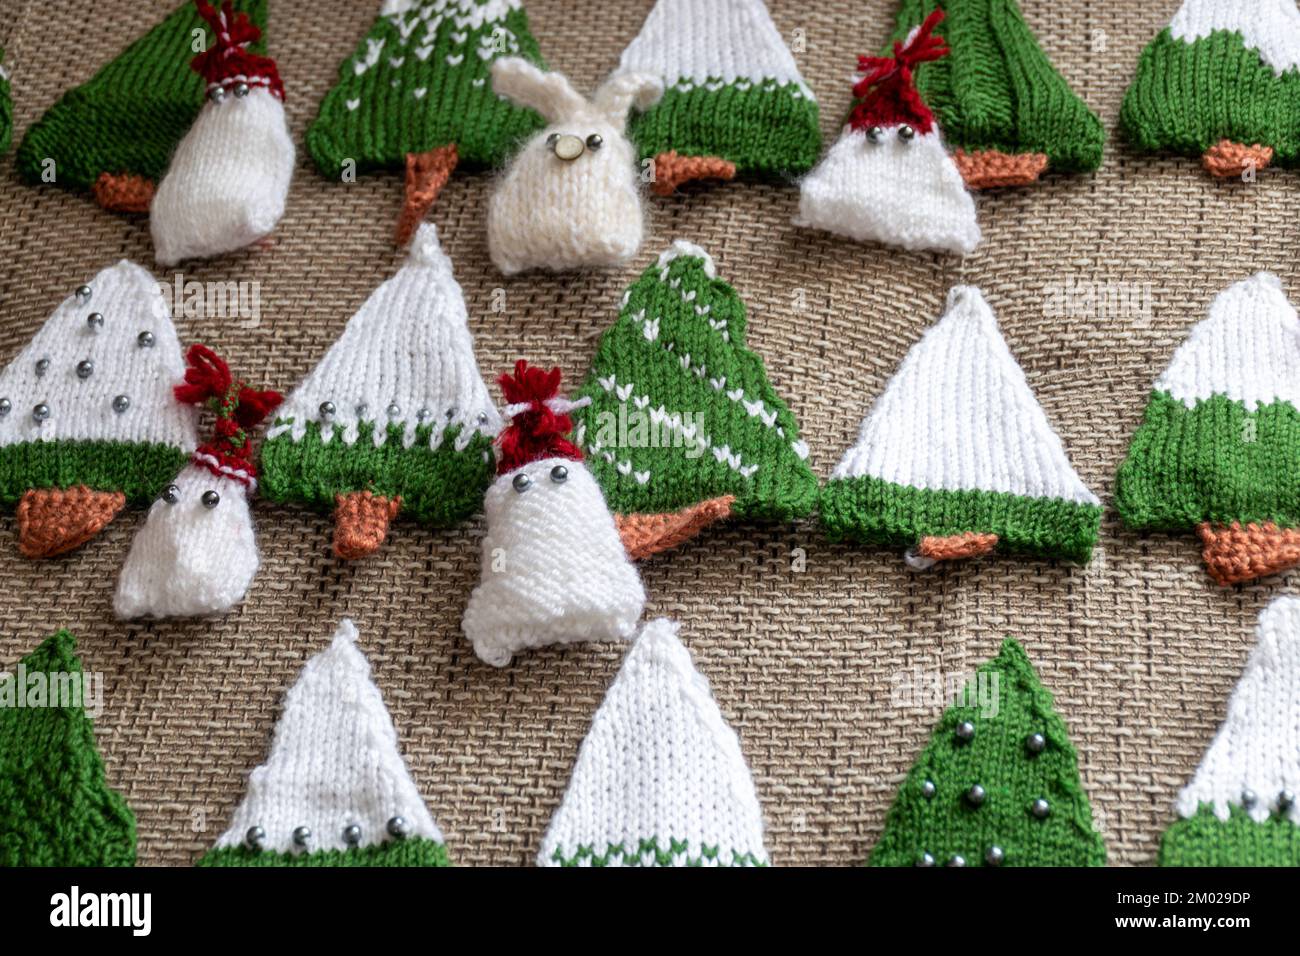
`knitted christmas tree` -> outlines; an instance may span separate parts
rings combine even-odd
[[[661,76],[666,91],[662,101],[633,120],[630,132],[644,157],[655,159],[654,193],[670,196],[681,183],[700,178],[732,179],[738,174],[762,177],[788,176],[806,171],[816,162],[821,144],[817,103],[762,0],[657,0],[638,35],[622,54],[619,70]]]
[[[66,92],[27,132],[17,154],[17,168],[25,180],[33,184],[50,182],[67,189],[93,192],[97,202],[111,210],[147,212],[155,186],[169,164],[174,147],[191,126],[204,102],[205,80],[187,68],[191,58],[214,41],[194,4],[188,0],[98,71],[89,81]],[[234,9],[248,14],[254,22],[266,24],[267,0],[234,0]],[[201,32],[205,39],[204,47],[195,46],[195,35]],[[252,48],[265,52],[260,42]]]
[[[135,818],[123,798],[107,786],[103,763],[97,749],[92,722],[87,715],[82,666],[75,653],[75,637],[61,630],[21,660],[15,672],[0,675],[0,866],[81,867],[133,866],[136,854]]]
[[[396,731],[364,656],[356,645],[357,631],[351,620],[342,620],[330,646],[309,660],[288,692],[267,761],[250,773],[247,794],[228,827],[197,866],[322,867],[405,867],[450,865],[442,834],[431,816],[401,756]]]
[[[492,475],[491,442],[501,423],[477,366],[463,296],[432,224],[425,224],[413,241],[406,264],[369,297],[319,364],[285,401],[262,449],[262,492],[270,500],[300,502],[319,509],[334,509],[336,556],[353,560],[371,554],[382,544],[390,521],[399,511],[427,524],[447,527],[476,512]]]
[[[1099,866],[1105,863],[1105,846],[1093,827],[1091,809],[1078,772],[1076,755],[1064,723],[1054,710],[1052,695],[1042,686],[1021,645],[1007,638],[998,656],[981,666],[957,703],[945,712],[930,741],[904,781],[869,860],[871,866]]]
[[[1099,119],[1069,86],[1044,53],[1014,0],[902,0],[892,41],[904,40],[936,9],[942,9],[947,16],[936,32],[946,43],[952,54],[917,71],[917,85],[925,100],[935,112],[948,143],[956,147],[954,157],[970,188],[1028,185],[1048,169],[1072,172],[1096,170],[1101,163],[1104,131]]]
[[[4,50],[0,47],[0,153],[6,152],[11,142],[13,121],[9,71],[4,65]]]
[[[736,735],[726,722],[712,696],[707,680],[695,670],[690,655],[677,636],[678,624],[661,618],[644,625],[595,716],[579,752],[567,791],[548,828],[538,856],[538,866],[767,866],[761,808]]]
[[[338,84],[327,93],[305,142],[322,175],[335,180],[368,170],[406,168],[405,200],[397,229],[397,244],[405,244],[460,161],[471,167],[499,166],[519,140],[542,126],[540,117],[494,94],[489,74],[492,61],[507,55],[523,56],[541,67],[542,59],[520,0],[385,0],[381,13],[352,55],[340,65]]]
[[[1300,14],[1293,0],[1185,0],[1168,26],[1142,52],[1135,78],[1125,97],[1120,119],[1128,138],[1141,149],[1200,156],[1205,169],[1217,177],[1234,177],[1275,162],[1286,167],[1300,164],[1300,132],[1294,119],[1300,104]]]
[[[574,413],[576,441],[587,449],[590,465],[616,515],[628,553],[637,558],[669,548],[697,534],[704,526],[732,515],[759,520],[786,521],[809,514],[815,504],[817,482],[806,461],[808,451],[792,414],[770,385],[761,358],[746,347],[746,307],[733,288],[718,277],[712,258],[696,245],[678,240],[624,294],[619,320],[602,337],[589,378],[578,394],[592,403]]]
[[[1208,573],[1223,586],[1266,575],[1300,564],[1300,476],[1294,466],[1300,450],[1300,320],[1274,274],[1262,272],[1221,292],[1156,382],[1143,419],[1116,480],[1116,507],[1125,524],[1136,531],[1198,532]]]
[[[821,521],[832,539],[852,537],[867,543],[911,548],[906,558],[913,567],[924,568],[942,560],[977,556],[993,550],[1086,562],[1098,537],[1102,506],[1078,477],[998,328],[994,314],[977,287],[961,286],[950,290],[946,314],[912,349],[862,425],[857,442],[845,455],[822,490]]]
[[[153,500],[183,465],[197,444],[195,411],[175,400],[172,390],[185,374],[180,347],[161,289],[148,272],[125,260],[103,271],[64,300],[32,340],[0,375],[0,504],[17,507],[21,551],[29,557],[47,557],[78,547],[101,530],[129,502],[143,505]]]

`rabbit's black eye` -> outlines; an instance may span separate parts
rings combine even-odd
[[[593,133],[587,137],[586,142],[587,148],[594,151],[600,149],[603,145],[603,138],[598,134]]]
[[[547,138],[546,143],[547,147],[553,151],[556,143],[560,135],[559,133],[551,133]]]

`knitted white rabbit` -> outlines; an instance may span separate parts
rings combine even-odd
[[[505,171],[491,200],[488,219],[488,242],[492,260],[505,275],[536,267],[555,271],[620,265],[636,254],[642,240],[643,220],[636,151],[623,132],[631,106],[646,110],[663,95],[662,80],[645,74],[623,73],[608,78],[589,101],[577,93],[563,75],[543,72],[522,57],[498,59],[492,66],[494,91],[540,113],[549,125],[523,147]]]

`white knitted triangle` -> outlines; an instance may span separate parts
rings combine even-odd
[[[728,865],[734,862],[767,863],[760,806],[736,734],[726,723],[711,694],[707,681],[695,670],[689,653],[677,638],[677,623],[660,618],[644,626],[595,716],[579,752],[569,786],[543,840],[538,865],[557,865],[560,859],[590,865],[592,855],[607,858],[607,865],[648,865],[657,858],[643,843],[654,840],[659,851],[672,855],[672,865],[699,862]],[[673,853],[673,841],[685,845]]]
[[[1275,599],[1260,615],[1256,644],[1228,704],[1228,713],[1190,783],[1179,794],[1176,805],[1179,815],[1191,818],[1202,804],[1211,805],[1219,819],[1228,820],[1231,806],[1243,808],[1257,823],[1265,820],[1279,808],[1279,795],[1285,791],[1300,796],[1300,597],[1287,596]],[[1290,820],[1300,825],[1300,800],[1294,800],[1287,813]],[[1242,798],[1248,791],[1255,799]]]
[[[279,852],[295,852],[292,836],[296,827],[307,826],[311,829],[310,851],[349,848],[342,834],[350,824],[361,827],[361,847],[385,842],[387,822],[397,815],[405,819],[408,834],[442,843],[442,836],[419,793],[400,754],[396,732],[379,690],[371,680],[369,664],[356,645],[357,631],[351,620],[343,619],[330,646],[309,660],[288,692],[267,761],[251,772],[246,796],[216,847],[242,845],[250,828],[258,826],[265,830],[264,850]]]
[[[856,442],[832,473],[832,480],[866,475],[898,485],[930,490],[981,490],[1099,505],[1098,500],[1082,483],[1002,336],[993,313],[979,289],[960,285],[949,292],[946,315],[915,344],[863,423]]]
[[[1300,13],[1294,0],[1186,0],[1171,20],[1169,29],[1173,38],[1190,43],[1207,37],[1216,30],[1238,33],[1247,47],[1258,51],[1262,59],[1279,75],[1300,65]]]

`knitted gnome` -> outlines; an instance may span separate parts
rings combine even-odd
[[[9,147],[12,135],[12,105],[10,87],[10,77],[8,69],[3,65],[4,55],[4,50],[0,47],[0,153],[5,152]]]
[[[565,437],[573,427],[568,413],[580,404],[559,397],[560,369],[543,372],[517,361],[514,375],[502,375],[499,380],[507,404],[504,412],[511,421],[497,438],[497,479],[486,492],[485,508],[488,529],[482,544],[482,579],[472,594],[461,627],[482,660],[493,666],[503,667],[521,650],[560,643],[627,639],[641,616],[646,597],[636,570],[629,561],[598,484],[583,463],[581,451]]]
[[[1162,866],[1269,866],[1300,867],[1300,701],[1300,597],[1286,596],[1275,599],[1259,617],[1256,644],[1228,704],[1228,713],[1190,783],[1179,792],[1176,807],[1180,819],[1165,832],[1158,860]]]
[[[192,59],[191,67],[207,81],[207,100],[189,132],[180,142],[149,210],[157,263],[170,266],[184,259],[207,257],[239,249],[267,236],[282,216],[294,164],[294,149],[283,107],[284,91],[274,60],[249,51],[247,46],[260,38],[261,32],[243,13],[236,16],[230,0],[218,12],[205,0],[194,0],[197,8],[216,34],[215,45]]]
[[[945,57],[949,50],[931,33],[945,14],[937,9],[906,42],[895,42],[893,58],[859,57],[859,71],[867,75],[854,86],[854,95],[859,98],[840,137],[822,161],[802,183],[797,225],[822,229],[860,241],[876,241],[912,250],[931,249],[967,255],[981,239],[974,202],[943,142],[933,114],[914,86],[913,69],[919,64]]]
[[[1300,164],[1300,140],[1295,136],[1294,105],[1300,97],[1300,12],[1292,0],[1185,0],[1169,25],[1144,49],[1121,111],[1121,123],[1130,141],[1146,151],[1168,151],[1201,158],[1203,167],[1215,177],[1236,178],[1276,162],[1287,167]]]
[[[330,646],[310,659],[287,694],[267,761],[250,773],[247,795],[213,848],[198,861],[197,866],[322,867],[352,866],[417,867],[450,865],[442,833],[432,818],[401,756],[397,734],[366,659],[356,644],[358,633],[351,620],[343,619]]]
[[[574,413],[576,442],[589,453],[590,466],[612,508],[629,555],[636,559],[668,549],[697,535],[706,525],[730,517],[786,522],[810,514],[816,502],[817,480],[807,463],[808,448],[800,438],[797,421],[769,382],[761,357],[746,347],[747,322],[744,302],[730,285],[718,277],[712,258],[698,246],[679,239],[626,291],[618,321],[602,337],[588,380],[578,393],[592,403]]]
[[[903,782],[869,862],[873,866],[971,866],[1074,867],[1104,865],[1106,852],[1102,839],[1093,826],[1091,809],[1078,772],[1077,757],[1064,723],[1054,710],[1052,694],[1043,687],[1022,646],[1007,638],[998,656],[980,667],[958,701],[944,713],[929,742]]]
[[[1101,503],[1081,482],[1000,332],[993,312],[977,288],[960,285],[949,292],[946,314],[911,350],[861,426],[857,443],[847,452],[823,488],[820,507],[823,524],[832,539],[852,537],[868,543],[910,548],[906,559],[912,568],[926,569],[938,561],[977,556],[994,550],[1087,563],[1099,534]]]
[[[1300,449],[1300,320],[1275,275],[1263,271],[1221,292],[1210,307],[1209,316],[1195,327],[1155,385],[1143,419],[1116,480],[1116,508],[1127,527],[1141,531],[1184,532],[1195,529],[1201,539],[1207,571],[1222,586],[1273,574],[1300,564],[1300,475],[1294,466]]]
[[[707,680],[694,669],[690,654],[677,637],[678,623],[663,618],[644,624],[595,717],[579,752],[567,791],[545,835],[538,858],[539,866],[764,866],[769,863],[763,840],[763,819],[754,786],[737,738],[713,699]]]
[[[208,348],[196,344],[189,349],[185,384],[175,386],[177,401],[211,408],[217,416],[214,439],[200,446],[189,463],[151,508],[145,525],[136,536],[119,579],[114,609],[120,618],[186,616],[223,613],[242,600],[260,562],[247,500],[256,487],[256,472],[252,462],[251,431],[280,403],[279,393],[257,391],[233,379],[226,364]]]
[[[406,264],[369,297],[322,360],[288,398],[269,433],[262,451],[262,491],[270,500],[298,502],[334,513],[334,554],[341,559],[357,559],[374,553],[385,539],[390,521],[400,512],[424,523],[440,527],[453,525],[477,512],[492,474],[491,443],[501,423],[475,359],[464,298],[432,224],[424,224],[412,242]]]
[[[0,672],[0,866],[79,867],[133,866],[136,856],[136,832],[134,815],[120,794],[109,788],[88,711],[87,684],[72,634],[61,630],[20,661],[15,672]]]
[[[20,551],[29,558],[49,557],[77,548],[103,529],[128,502],[141,505],[153,500],[183,465],[198,443],[194,409],[176,402],[171,389],[184,375],[180,346],[162,292],[150,273],[125,260],[103,271],[68,297],[0,376],[0,504],[17,507]]]
[[[638,35],[622,54],[619,70],[660,76],[666,91],[661,102],[631,119],[630,133],[643,158],[653,158],[655,177],[651,188],[657,195],[670,195],[683,183],[704,178],[731,180],[738,174],[769,178],[804,173],[816,163],[821,147],[818,105],[762,0],[657,0]]]

